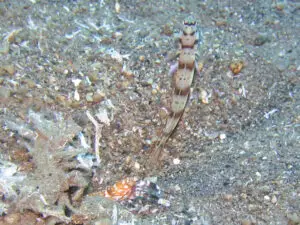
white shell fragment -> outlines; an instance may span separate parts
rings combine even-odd
[[[108,113],[106,109],[99,109],[99,111],[96,115],[96,116],[100,122],[104,123],[109,126],[110,124],[110,120],[108,116]]]
[[[80,101],[80,96],[78,92],[77,88],[81,82],[83,80],[79,79],[72,79],[72,81],[76,89],[75,88],[74,94],[74,98],[76,101]]]
[[[74,94],[74,98],[76,101],[80,101],[80,96],[77,90],[78,89],[75,89]]]
[[[202,103],[204,104],[208,104],[209,102],[209,97],[210,97],[207,92],[206,90],[202,89],[200,93],[200,98]]]
[[[180,159],[179,158],[175,158],[174,160],[173,158],[173,164],[175,165],[179,165],[180,163]]]
[[[264,117],[267,119],[269,119],[271,115],[279,111],[278,109],[272,109],[272,110],[264,114]]]
[[[219,135],[220,140],[222,140],[226,139],[226,135],[227,134],[223,133]]]
[[[115,4],[115,9],[116,13],[118,13],[119,15],[120,11],[120,5],[118,1],[116,1]]]
[[[75,87],[78,87],[82,80],[80,79],[72,79],[72,81]]]
[[[86,149],[89,149],[90,147],[87,143],[85,138],[82,132],[79,132],[78,137],[80,140],[81,146]]]

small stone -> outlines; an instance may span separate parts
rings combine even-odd
[[[80,96],[77,89],[75,89],[74,94],[74,98],[76,101],[80,101]]]
[[[244,62],[243,61],[239,61],[237,62],[232,62],[229,67],[231,71],[232,71],[234,75],[237,75],[239,72],[240,74],[240,72],[244,66]]]
[[[202,72],[202,71],[204,67],[204,63],[201,61],[199,61],[198,64],[198,71],[201,72]]]
[[[181,190],[180,186],[177,184],[174,186],[174,190],[177,192],[180,192]]]
[[[226,135],[227,134],[223,133],[219,135],[220,140],[222,140],[226,139]]]
[[[142,62],[146,61],[145,60],[145,56],[141,55],[140,57],[139,55],[139,60]]]
[[[0,72],[1,70],[0,75],[6,74],[4,73],[7,73],[12,76],[12,74],[13,76],[15,72],[15,68],[14,65],[10,64],[11,65],[6,65],[1,67],[0,70]]]
[[[66,97],[62,95],[57,95],[55,99],[57,103],[59,103],[64,104],[66,101]]]
[[[269,40],[268,36],[264,35],[260,34],[262,35],[257,36],[254,40],[254,45],[257,46],[261,46],[268,42],[270,42],[270,38]]]
[[[225,194],[224,196],[224,200],[230,202],[231,202],[233,198],[232,194]]]
[[[152,85],[154,81],[153,80],[152,78],[149,79],[145,82],[149,85]]]
[[[101,92],[99,93],[95,93],[93,96],[93,101],[94,103],[98,103],[104,100],[105,96],[105,93]]]
[[[71,107],[73,108],[77,108],[81,107],[81,106],[80,102],[76,101],[78,102],[75,101],[72,101],[70,104]]]
[[[124,88],[125,89],[129,87],[130,83],[130,82],[126,80],[127,81],[123,81],[121,84],[122,88]]]
[[[72,81],[75,87],[78,87],[82,80],[80,79],[72,79]]]
[[[265,201],[270,201],[270,197],[267,195],[265,195],[264,198]]]
[[[120,32],[114,32],[112,36],[112,38],[116,39],[117,40],[121,40],[123,36],[124,35]]]
[[[152,89],[152,93],[151,91],[152,95],[156,95],[158,91],[156,90],[158,89]]]
[[[134,77],[134,76],[133,72],[127,70],[123,70],[122,72],[122,76],[123,74],[126,78],[130,78]]]
[[[241,195],[240,195],[242,199],[247,199],[247,194],[245,193],[241,193]]]
[[[54,76],[49,76],[48,79],[49,84],[53,85],[54,84],[55,84],[57,80],[56,79]]]
[[[99,77],[97,73],[95,72],[89,75],[89,80],[94,83],[98,81],[99,79]]]
[[[257,178],[257,180],[261,180],[261,173],[257,172],[255,174]]]
[[[209,103],[208,94],[206,90],[202,89],[200,92],[200,96],[199,96],[201,100],[202,103],[204,104],[208,104]]]
[[[173,34],[173,29],[170,24],[165,24],[163,28],[163,34],[164,34],[168,36],[172,36]]]
[[[93,102],[93,93],[89,92],[91,93],[87,93],[86,96],[86,101],[89,102]]]
[[[180,163],[180,159],[179,158],[175,158],[174,160],[173,158],[173,164],[175,165],[179,165]]]
[[[282,11],[283,10],[285,6],[284,3],[280,2],[281,3],[277,3],[275,6],[275,7],[277,10]]]
[[[226,26],[227,25],[227,21],[222,19],[218,19],[220,20],[216,20],[214,21],[216,26],[220,27],[221,26]]]
[[[277,198],[274,194],[271,200],[271,201],[273,204],[277,203]]]
[[[164,107],[163,107],[161,108],[160,108],[159,112],[159,116],[162,120],[163,119],[167,118],[169,114],[168,110]]]
[[[242,220],[241,224],[244,225],[252,225],[253,224],[250,220],[246,219],[244,220]]]
[[[141,169],[140,168],[140,164],[137,162],[134,163],[134,168],[137,170]]]
[[[120,9],[121,7],[118,1],[116,1],[115,4],[115,10],[118,15],[120,13]]]

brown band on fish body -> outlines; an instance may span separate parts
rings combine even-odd
[[[196,40],[196,37],[188,35],[185,35],[180,38],[181,48],[193,48],[195,44]]]
[[[192,62],[184,62],[186,63],[180,62],[178,64],[178,69],[187,69],[193,71],[194,69],[194,61],[190,61]]]
[[[190,87],[186,87],[188,88],[181,90],[183,89],[179,89],[175,87],[174,90],[174,95],[178,95],[185,96],[189,95],[190,91]]]
[[[172,112],[168,115],[171,117],[175,119],[179,117],[183,114],[184,110],[184,109],[180,111],[175,113],[176,112]]]

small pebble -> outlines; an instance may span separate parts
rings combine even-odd
[[[265,195],[264,198],[265,201],[270,201],[270,197],[267,195]]]
[[[152,85],[154,81],[153,80],[152,78],[149,79],[145,82],[149,85]]]
[[[240,195],[242,199],[247,199],[247,194],[245,193],[243,193]]]
[[[156,95],[158,91],[156,90],[158,89],[152,89],[152,93],[151,91],[152,95]]]
[[[283,10],[285,6],[284,3],[279,2],[279,3],[276,4],[275,7],[277,10],[282,11]]]
[[[49,76],[48,79],[49,84],[53,85],[54,84],[55,84],[57,80],[56,79],[54,76]]]
[[[121,84],[122,88],[124,88],[125,89],[129,87],[130,83],[130,82],[126,80],[127,81],[123,81]]]
[[[244,66],[244,62],[243,61],[239,61],[237,62],[232,62],[229,67],[231,71],[232,71],[234,75],[237,75],[239,72],[240,74],[240,72]]]
[[[112,38],[116,39],[117,40],[121,40],[123,36],[124,35],[120,32],[114,32],[112,36]]]
[[[11,65],[6,65],[1,68],[4,69],[8,74],[12,76],[12,74],[13,76],[15,72],[15,68],[14,65],[10,64]]]
[[[80,96],[77,89],[75,89],[74,94],[74,98],[76,101],[80,101]]]
[[[123,74],[126,78],[130,78],[134,77],[134,76],[133,72],[127,70],[123,70],[122,72],[122,76]]]
[[[250,220],[244,219],[246,220],[242,220],[241,224],[244,225],[252,225],[253,224]]]
[[[75,87],[78,87],[82,80],[80,79],[72,79],[72,81]]]
[[[99,77],[97,73],[95,72],[93,72],[93,73],[89,75],[89,80],[93,83],[97,82],[99,79]]]
[[[139,60],[142,62],[146,61],[145,60],[145,56],[141,55],[140,57],[139,55]]]
[[[86,101],[89,102],[93,102],[93,93],[89,92],[91,93],[87,93],[86,96]]]
[[[121,7],[118,1],[116,1],[115,4],[115,10],[118,15],[120,12],[120,7]]]
[[[181,189],[179,185],[177,183],[174,187],[174,190],[178,192],[182,190]]]
[[[273,204],[277,203],[277,198],[274,194],[271,200],[271,201]]]
[[[232,194],[225,194],[223,198],[225,198],[223,199],[229,202],[231,202],[233,198]]]
[[[257,172],[255,173],[257,177],[257,180],[260,180],[261,178],[261,173]]]
[[[220,140],[222,140],[226,139],[226,135],[227,134],[223,133],[219,135]]]
[[[55,102],[62,105],[65,105],[66,101],[66,97],[62,95],[58,94],[55,98]]]
[[[169,114],[168,110],[164,107],[163,107],[161,108],[160,108],[159,112],[159,116],[162,120],[163,119],[167,118]]]
[[[93,101],[94,103],[98,103],[104,100],[105,96],[105,93],[101,92],[99,93],[95,93],[93,96]]]
[[[270,38],[269,40],[268,36],[262,34],[258,36],[257,36],[254,41],[254,45],[257,46],[261,46],[265,44],[265,43],[270,41]]]
[[[81,107],[81,105],[79,101],[72,101],[70,104],[71,107],[73,108],[77,108]]]
[[[137,162],[134,163],[134,168],[137,170],[141,169],[140,168],[140,164]]]
[[[206,90],[202,89],[200,92],[200,98],[202,103],[204,104],[208,104],[209,102],[208,98],[208,94]]]
[[[173,164],[175,165],[179,165],[180,163],[180,159],[176,158],[174,159],[173,160]]]

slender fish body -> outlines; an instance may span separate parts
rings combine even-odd
[[[163,131],[163,136],[158,144],[151,153],[150,157],[154,162],[158,162],[161,154],[162,148],[165,144],[176,127],[180,119],[183,114],[186,104],[188,100],[191,86],[196,68],[196,55],[198,38],[197,33],[195,20],[190,17],[184,21],[182,34],[180,37],[180,48],[178,54],[178,61],[176,66],[176,70],[172,71],[173,77],[173,90],[171,107],[171,111],[167,120],[166,125]]]

